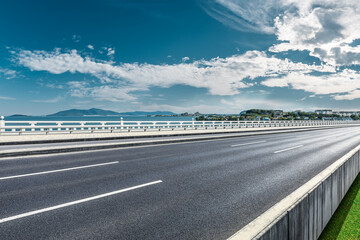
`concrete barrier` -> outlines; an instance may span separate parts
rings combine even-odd
[[[360,171],[360,145],[359,145],[309,181],[254,220],[228,239],[235,240],[257,239],[264,240],[314,240],[318,238],[337,208]]]

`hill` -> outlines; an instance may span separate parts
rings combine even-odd
[[[147,112],[143,111],[127,112],[121,113],[113,111],[93,108],[91,109],[86,110],[78,109],[72,109],[58,112],[47,116],[138,116],[159,115],[177,115],[177,114],[167,111],[163,111]]]
[[[72,109],[58,112],[53,114],[47,115],[48,116],[110,116],[108,115],[116,116],[120,116],[120,113],[113,111],[99,109],[93,108],[91,109],[86,110],[78,109]]]
[[[29,117],[29,115],[15,114],[7,117],[11,117],[16,118],[21,117]]]

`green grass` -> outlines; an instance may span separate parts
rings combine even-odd
[[[337,239],[342,240],[360,240],[360,174],[358,176],[352,185],[336,211],[324,230],[319,238],[321,240],[333,240]]]

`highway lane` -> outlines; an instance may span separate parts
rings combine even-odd
[[[65,142],[43,143],[27,143],[23,144],[15,143],[17,144],[11,143],[0,143],[0,151],[8,150],[27,149],[33,149],[41,147],[42,148],[61,147],[76,146],[83,145],[106,144],[134,143],[147,141],[149,142],[163,140],[175,140],[173,139],[179,140],[209,137],[238,136],[247,136],[251,134],[259,134],[271,132],[276,132],[277,130],[267,130],[262,131],[258,130],[257,131],[251,132],[224,133],[203,134],[177,135],[172,136],[152,137],[125,137],[121,139],[103,140],[95,140],[89,141],[79,140],[75,142]],[[280,131],[294,131],[294,129],[286,129],[284,130],[278,130]],[[305,131],[308,129],[301,129],[301,131]],[[334,128],[343,128],[338,126]],[[20,140],[22,136],[18,136]],[[323,130],[320,127],[319,131]]]
[[[360,127],[347,128],[235,138],[209,141],[74,153],[3,159],[0,163],[0,239],[225,239],[324,169],[351,149],[360,143]],[[162,182],[52,210],[3,222],[10,217],[73,202],[79,200],[114,192],[158,180]],[[70,170],[6,179],[1,178],[41,172],[46,172],[70,168]],[[97,165],[92,167],[78,168],[90,165]],[[116,162],[105,166],[100,164]]]
[[[97,144],[103,144],[126,143],[133,143],[145,141],[151,141],[177,139],[190,139],[202,137],[212,137],[217,136],[215,137],[228,136],[236,136],[249,135],[248,131],[243,133],[229,133],[223,134],[219,133],[215,134],[207,134],[195,135],[183,136],[155,137],[157,138],[152,137],[130,138],[121,139],[107,140],[86,141],[68,142],[47,143],[35,144],[20,144],[0,145],[0,151],[5,150],[21,149],[25,148],[27,149],[43,147],[48,147],[69,146],[84,145],[84,144],[88,145]]]

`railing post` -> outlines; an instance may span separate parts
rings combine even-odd
[[[161,126],[160,125],[156,125],[157,122],[152,122],[153,128],[154,129],[158,128],[158,131],[161,131]]]
[[[0,132],[5,132],[5,128],[4,130],[5,126],[5,123],[4,116],[1,116],[0,125]]]
[[[57,125],[57,130],[60,131],[61,131],[61,128],[63,123],[62,122],[58,122],[56,123]],[[35,128],[35,123],[34,126]],[[34,130],[35,130],[35,129],[34,128]]]
[[[192,117],[192,129],[196,128],[195,127],[194,117],[193,119]]]
[[[124,126],[123,121],[123,117],[121,117],[120,120],[120,130],[123,130],[123,124]]]
[[[35,124],[37,123],[33,122],[32,122],[30,123],[31,127],[31,131],[35,131]]]
[[[184,127],[183,122],[184,121],[180,121],[180,128],[184,128],[185,131],[186,129],[186,127]]]

